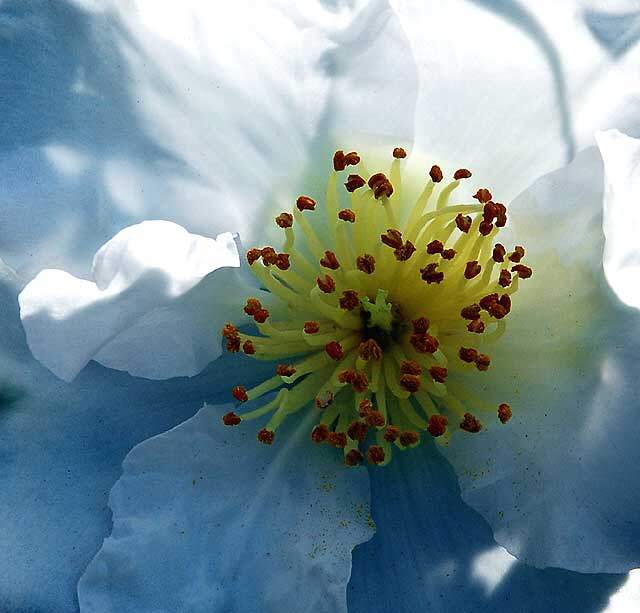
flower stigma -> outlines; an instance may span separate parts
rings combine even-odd
[[[255,297],[248,297],[243,313],[254,321],[258,334],[248,334],[228,322],[221,331],[229,351],[244,353],[256,359],[278,362],[273,376],[251,389],[236,384],[231,393],[240,404],[255,400],[259,406],[246,412],[229,412],[221,418],[228,427],[268,415],[268,421],[256,438],[265,445],[277,442],[276,431],[284,419],[302,411],[316,411],[317,420],[309,435],[312,442],[342,449],[347,466],[367,463],[382,466],[392,459],[392,450],[406,450],[417,446],[424,435],[446,444],[453,432],[476,434],[484,429],[483,421],[508,423],[513,411],[507,402],[493,405],[474,393],[470,377],[477,377],[477,387],[486,387],[487,378],[499,375],[491,369],[491,346],[503,336],[519,281],[531,277],[532,269],[522,263],[526,251],[519,244],[510,251],[495,238],[508,219],[505,205],[495,201],[488,188],[479,188],[470,203],[450,203],[457,186],[472,176],[468,169],[458,169],[447,183],[439,166],[432,166],[419,197],[404,211],[402,204],[402,164],[407,152],[396,147],[389,173],[368,173],[357,152],[336,151],[322,207],[308,195],[299,196],[291,212],[283,212],[274,219],[285,235],[281,252],[270,246],[248,249],[247,260],[251,271],[272,299],[270,310]]]

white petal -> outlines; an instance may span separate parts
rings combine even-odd
[[[167,221],[149,221],[125,229],[104,245],[95,255],[92,271],[93,281],[81,280],[61,270],[44,270],[24,288],[19,297],[22,320],[33,355],[59,377],[70,381],[92,359],[102,360],[111,367],[127,370],[133,374],[155,378],[195,374],[219,353],[219,344],[212,339],[209,352],[202,340],[210,334],[211,327],[202,327],[204,315],[209,315],[208,326],[214,326],[219,315],[214,310],[198,315],[197,309],[207,307],[188,294],[211,272],[224,267],[239,267],[238,252],[231,233],[221,235],[215,240],[189,233],[183,228]],[[208,283],[209,295],[232,290],[229,276],[216,274]]]
[[[640,140],[629,137],[616,130],[598,133],[596,137],[605,166],[605,183],[603,228],[606,239],[604,257],[604,269],[607,280],[618,297],[626,304],[640,308],[640,249],[638,245],[638,237],[640,233]]]
[[[284,611],[346,611],[346,586],[351,570],[351,550],[374,534],[368,514],[369,495],[366,469],[347,470],[333,448],[315,446],[308,440],[311,424],[308,418],[287,438],[279,429],[275,443],[269,448],[255,441],[255,430],[247,425],[230,429],[221,424],[220,415],[231,407],[206,406],[195,416],[181,425],[134,448],[123,464],[124,474],[110,494],[115,527],[78,584],[79,603],[83,611]]]

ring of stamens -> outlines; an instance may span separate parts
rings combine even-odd
[[[419,445],[421,431],[446,444],[453,429],[476,434],[485,428],[480,418],[507,423],[513,412],[506,402],[497,407],[478,398],[465,382],[474,371],[478,377],[492,376],[490,352],[483,352],[503,335],[519,281],[531,277],[532,269],[524,264],[525,248],[516,245],[511,253],[494,238],[507,222],[507,209],[485,188],[479,188],[473,197],[477,203],[450,203],[457,186],[472,175],[468,169],[455,170],[452,181],[441,185],[445,175],[438,165],[431,166],[424,189],[400,224],[402,195],[401,164],[407,152],[396,147],[388,177],[383,171],[364,177],[357,152],[335,152],[323,207],[308,195],[299,196],[291,212],[282,212],[274,221],[286,234],[282,253],[270,246],[249,249],[246,260],[263,288],[282,303],[284,316],[274,318],[259,300],[250,296],[243,309],[258,330],[252,335],[228,322],[221,331],[228,350],[277,363],[273,376],[250,390],[236,384],[231,393],[239,403],[263,400],[246,412],[227,412],[222,421],[230,426],[268,415],[268,421],[258,434],[258,441],[271,445],[276,439],[276,431],[285,418],[302,411],[315,410],[319,417],[309,436],[315,444],[326,443],[343,450],[346,465],[385,464],[392,458],[392,448],[403,450]],[[324,208],[326,231],[319,231],[320,208]],[[348,175],[341,187],[338,176],[347,169]]]

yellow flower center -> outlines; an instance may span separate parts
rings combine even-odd
[[[509,404],[491,405],[475,394],[468,383],[468,374],[491,378],[489,347],[503,336],[519,280],[529,278],[533,271],[522,263],[524,249],[518,245],[510,252],[494,238],[507,221],[506,208],[485,187],[477,190],[474,203],[449,203],[455,190],[471,173],[464,168],[456,171],[451,182],[443,184],[443,173],[437,165],[431,168],[428,180],[417,200],[404,211],[402,204],[402,160],[407,156],[403,149],[395,148],[389,174],[368,174],[357,153],[336,152],[327,185],[323,225],[315,199],[300,195],[292,212],[282,212],[275,220],[286,236],[281,253],[270,247],[249,249],[247,256],[250,269],[275,301],[270,310],[254,297],[248,299],[243,311],[254,320],[258,335],[245,334],[230,323],[221,331],[231,352],[241,351],[255,358],[279,362],[274,376],[250,390],[238,384],[232,394],[241,403],[267,397],[268,401],[247,413],[227,413],[222,421],[231,426],[269,414],[268,424],[257,434],[260,441],[270,445],[282,420],[301,411],[317,411],[317,423],[309,434],[312,441],[343,449],[346,464],[386,464],[392,457],[392,447],[402,450],[418,445],[423,431],[446,444],[453,429],[476,434],[484,428],[477,414],[505,423],[512,417]],[[355,167],[343,185],[338,187],[338,176],[349,166]]]

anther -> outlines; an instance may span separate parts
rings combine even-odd
[[[261,255],[263,263],[266,266],[276,263],[277,258],[277,254],[275,250],[271,247],[265,247],[261,249]]]
[[[357,165],[360,161],[361,159],[357,152],[353,151],[344,155],[344,158],[345,166],[353,165]]]
[[[248,397],[245,386],[234,386],[232,389],[232,394],[234,398],[240,402],[246,402],[248,399]]]
[[[498,284],[503,287],[508,287],[511,283],[511,273],[506,269],[502,269],[499,276]]]
[[[346,222],[354,223],[356,219],[356,215],[354,211],[350,209],[344,209],[340,211],[339,210],[338,217],[339,219]]]
[[[483,333],[485,330],[485,326],[484,322],[480,319],[475,320],[470,322],[467,326],[467,331],[475,333]]]
[[[425,267],[420,269],[421,278],[429,284],[435,283],[437,284],[441,283],[444,279],[444,272],[436,270],[438,265],[437,263],[430,263]]]
[[[493,228],[493,224],[484,220],[482,221],[481,221],[478,228],[479,232],[482,236],[486,236],[492,232]]]
[[[380,236],[382,243],[394,249],[397,249],[403,246],[402,236],[401,232],[395,229],[388,229],[386,233]]]
[[[276,257],[274,263],[277,268],[281,270],[288,270],[290,267],[290,254],[280,253]]]
[[[285,377],[289,377],[296,373],[296,368],[292,365],[285,365],[281,364],[277,366],[276,373],[277,375]]]
[[[499,297],[497,293],[493,293],[485,296],[479,301],[479,304],[482,309],[488,311],[491,305],[492,304],[498,301]]]
[[[440,383],[444,383],[447,377],[448,373],[448,369],[443,367],[437,366],[433,366],[429,368],[429,374],[433,380]]]
[[[498,406],[498,416],[500,421],[504,424],[510,420],[512,416],[512,410],[509,404],[503,403]]]
[[[400,377],[399,382],[400,386],[405,390],[411,393],[415,393],[419,391],[421,383],[421,380],[419,376],[412,374],[404,374]]]
[[[510,261],[515,263],[519,263],[524,256],[525,255],[525,251],[523,247],[521,246],[516,246],[513,252],[509,255],[509,259]]]
[[[479,371],[488,371],[490,364],[490,357],[486,354],[479,354],[475,361],[476,366]]]
[[[508,311],[498,302],[494,302],[487,309],[489,314],[496,319],[502,319],[507,315]]]
[[[524,279],[530,278],[532,275],[532,269],[529,267],[521,264],[517,264],[511,268],[512,271],[517,273],[519,278]]]
[[[346,166],[344,152],[343,150],[338,150],[334,153],[333,162],[333,166],[335,171],[340,171],[344,170]]]
[[[406,150],[400,147],[397,147],[393,149],[393,157],[397,159],[401,159],[406,158],[407,155]]]
[[[456,250],[449,248],[451,249],[446,249],[442,251],[441,255],[443,259],[448,260],[450,260],[454,258],[456,254]]]
[[[358,296],[358,292],[353,290],[345,290],[342,292],[342,296],[339,300],[339,304],[340,308],[350,311],[358,307],[360,303]]]
[[[333,403],[334,398],[334,394],[332,390],[326,390],[318,394],[315,398],[315,405],[317,409],[321,410],[325,409]]]
[[[361,342],[358,348],[358,354],[360,358],[366,361],[379,361],[382,357],[382,350],[380,346],[375,339],[370,338],[368,340]]]
[[[499,303],[505,310],[508,314],[511,310],[511,298],[508,294],[504,294],[500,297],[499,302]]]
[[[463,319],[472,320],[476,320],[480,318],[480,314],[481,308],[479,304],[475,304],[464,307],[460,313]]]
[[[320,326],[318,322],[312,321],[306,321],[303,328],[306,334],[315,334],[320,330]]]
[[[473,260],[466,263],[464,275],[465,279],[471,279],[477,276],[481,271],[481,267],[477,261]]]
[[[316,205],[316,201],[308,196],[299,196],[296,201],[296,205],[299,211],[310,210],[314,210]]]
[[[427,332],[429,328],[430,324],[429,320],[423,316],[411,321],[414,334],[423,334]]]
[[[311,439],[314,443],[319,444],[327,440],[329,432],[328,426],[324,424],[319,424],[314,427],[311,433]]]
[[[367,451],[367,459],[369,463],[375,465],[383,463],[385,459],[385,454],[384,450],[381,446],[375,445],[371,445]]]
[[[252,341],[248,339],[243,343],[242,348],[244,353],[248,355],[252,355],[255,354],[255,348]]]
[[[459,169],[455,172],[453,176],[454,180],[457,180],[469,178],[473,175],[472,174],[468,169]]]
[[[260,308],[254,315],[254,320],[258,323],[264,323],[267,319],[269,316],[269,311],[264,308]]]
[[[498,243],[493,247],[492,257],[494,261],[499,263],[504,262],[504,258],[506,253],[505,247],[502,244]]]
[[[293,223],[293,215],[287,212],[283,212],[275,218],[275,221],[278,226],[282,228],[287,228],[292,227]]]
[[[471,433],[477,433],[481,431],[483,427],[479,420],[472,414],[468,412],[464,414],[463,420],[460,424],[461,429]]]
[[[222,417],[223,423],[228,426],[233,426],[237,425],[241,423],[241,418],[233,412],[229,412]]]
[[[507,220],[506,211],[506,207],[501,203],[494,203],[494,204],[498,211],[497,217],[495,223],[496,227],[505,227]]]
[[[438,350],[439,342],[437,338],[428,334],[413,334],[410,338],[410,343],[418,353],[434,353]]]
[[[254,298],[249,298],[244,308],[244,312],[248,315],[253,316],[256,312],[262,308],[261,302]]]
[[[334,292],[336,287],[333,279],[329,275],[325,275],[324,280],[319,277],[316,280],[318,286],[321,291],[325,293],[330,293]]]
[[[256,248],[252,248],[247,251],[246,257],[249,265],[250,266],[262,256],[262,252],[261,249]]]
[[[459,356],[461,360],[468,363],[475,363],[478,357],[478,352],[475,348],[470,348],[460,347],[459,352]]]
[[[398,261],[406,261],[412,256],[416,249],[411,241],[407,240],[402,246],[394,250],[394,255]]]
[[[273,443],[275,436],[275,432],[262,428],[258,433],[257,438],[262,444],[270,445]]]
[[[417,361],[411,360],[404,360],[400,365],[399,369],[401,374],[420,375],[423,371],[422,367]]]
[[[362,400],[359,404],[358,409],[358,413],[360,417],[366,417],[373,412],[373,405],[370,399],[367,398]]]
[[[355,449],[351,449],[345,456],[344,461],[347,466],[358,466],[363,462],[364,458],[362,454],[359,450]]]
[[[492,200],[492,194],[487,188],[482,188],[477,190],[477,191],[473,198],[478,200],[482,204],[486,203]]]
[[[435,254],[439,254],[443,252],[443,245],[441,241],[437,240],[433,240],[427,245],[426,249],[427,253],[431,255]]]
[[[388,442],[394,442],[400,435],[400,431],[398,427],[392,425],[388,425],[386,429],[384,436],[384,440]]]
[[[359,270],[367,274],[372,274],[375,269],[375,258],[371,255],[366,253],[357,257],[356,261],[356,265]]]
[[[328,443],[334,447],[339,448],[344,448],[347,443],[347,438],[346,433],[342,432],[329,432],[327,438]]]
[[[448,423],[448,419],[446,416],[438,414],[434,414],[429,417],[427,430],[433,437],[437,437],[441,436],[445,433]]]
[[[472,220],[470,216],[464,216],[460,213],[455,217],[455,222],[458,229],[467,234],[472,224]]]
[[[347,191],[351,193],[355,191],[365,185],[366,181],[360,175],[354,174],[350,174],[347,179],[344,185]]]
[[[390,197],[393,193],[393,187],[384,173],[376,173],[368,180],[368,186],[373,190],[375,199],[379,199],[382,197]]]
[[[325,251],[324,257],[319,260],[320,265],[326,268],[333,270],[337,270],[340,266],[335,254],[331,251]]]
[[[355,371],[354,369],[346,369],[338,374],[338,381],[341,383],[349,383],[357,393],[362,393],[368,388],[369,382],[367,377],[364,372]]]
[[[223,327],[221,332],[223,337],[227,339],[231,339],[239,337],[239,332],[237,328],[231,322],[227,322]]]
[[[399,439],[400,444],[404,447],[408,447],[413,446],[418,444],[420,440],[418,433],[411,431],[405,431],[400,434]]]
[[[325,351],[333,360],[338,361],[342,360],[344,356],[343,350],[341,344],[337,341],[331,341],[325,345]]]
[[[443,177],[443,175],[442,171],[439,166],[435,165],[433,165],[430,170],[429,173],[431,179],[434,183],[438,183],[442,181]]]
[[[229,352],[239,352],[240,348],[240,338],[238,337],[235,337],[227,339],[226,348]]]
[[[362,442],[365,440],[368,429],[368,427],[366,423],[358,421],[354,421],[348,426],[347,433],[350,438],[355,441]]]
[[[379,428],[385,425],[385,419],[382,413],[378,411],[372,411],[367,415],[365,417],[365,421],[369,426]]]

